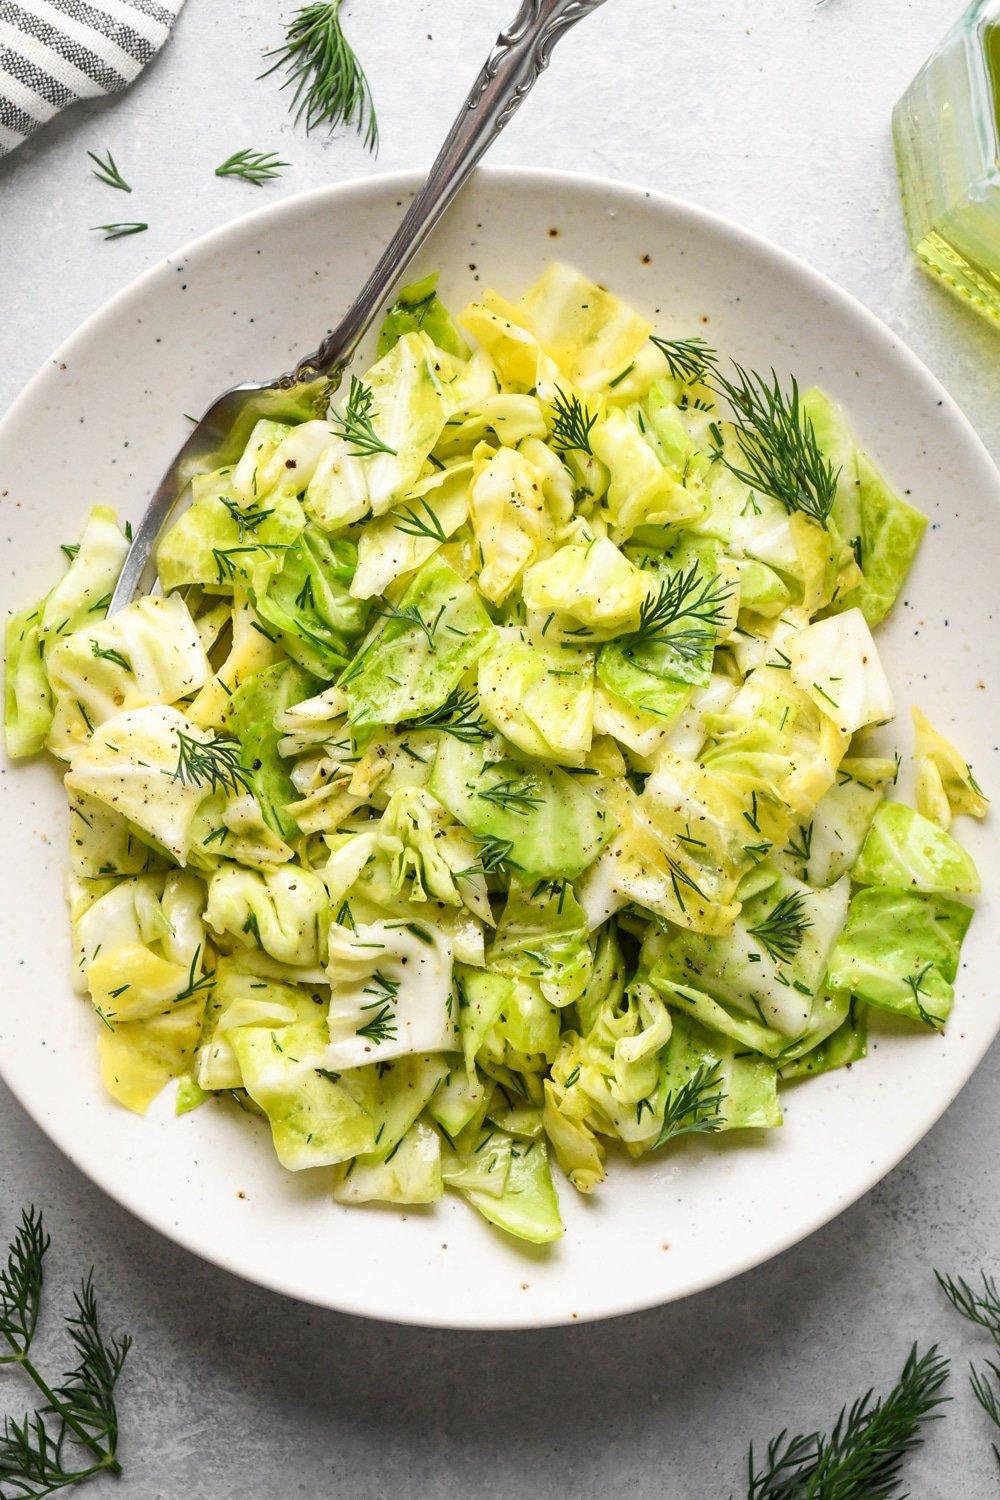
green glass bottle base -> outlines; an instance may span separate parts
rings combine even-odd
[[[970,262],[937,231],[932,231],[914,246],[915,253],[924,266],[938,275],[952,291],[969,300],[980,310],[1000,321],[1000,277],[985,272]]]
[[[893,112],[893,135],[908,237],[920,262],[976,308],[1000,322],[1000,0],[976,0],[917,75]]]

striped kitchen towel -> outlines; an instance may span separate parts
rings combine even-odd
[[[124,91],[163,44],[185,0],[0,0],[0,157],[16,148],[37,128],[74,100]]]

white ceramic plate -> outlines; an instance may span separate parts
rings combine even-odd
[[[133,1213],[192,1251],[254,1281],[317,1304],[391,1320],[458,1327],[518,1327],[590,1319],[662,1303],[720,1282],[770,1257],[828,1221],[888,1172],[936,1120],[974,1069],[1000,1025],[1000,924],[984,908],[967,941],[953,1020],[944,1039],[897,1030],[878,1036],[865,1064],[786,1090],[784,1129],[694,1144],[636,1165],[613,1161],[606,1186],[589,1202],[562,1183],[566,1236],[541,1252],[510,1241],[455,1198],[430,1211],[340,1209],[329,1200],[325,1173],[283,1173],[257,1121],[211,1104],[177,1120],[165,1095],[142,1121],[104,1099],[95,1068],[94,1016],[68,986],[69,944],[62,892],[65,815],[59,775],[42,762],[9,768],[0,779],[6,846],[3,868],[7,971],[0,993],[0,1065],[8,1083],[41,1127],[82,1170]],[[744,363],[819,383],[850,409],[865,446],[933,522],[909,585],[880,641],[897,696],[899,749],[910,755],[909,704],[917,700],[937,726],[956,737],[986,787],[1000,788],[1000,632],[993,617],[1000,541],[1000,480],[976,436],[933,378],[884,326],[831,284],[775,247],[709,214],[632,188],[563,175],[509,170],[480,173],[424,252],[415,271],[441,267],[443,295],[454,307],[488,284],[516,297],[554,255],[576,264],[651,315],[662,334],[700,333]],[[208,236],[147,274],[90,320],[43,368],[0,427],[5,605],[18,608],[48,587],[59,572],[58,542],[75,538],[89,505],[107,501],[133,519],[187,429],[183,413],[201,411],[218,391],[240,379],[269,377],[289,367],[344,310],[417,183],[409,176],[371,180],[282,202]],[[963,819],[960,832],[979,862],[987,892],[998,888],[990,831]]]

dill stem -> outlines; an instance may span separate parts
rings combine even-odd
[[[26,1352],[15,1354],[15,1360],[29,1376],[51,1407],[53,1412],[70,1428],[84,1446],[98,1458],[99,1463],[87,1472],[93,1473],[105,1468],[116,1475],[122,1473],[122,1468],[113,1451],[103,1449],[94,1437],[70,1415],[65,1406],[38,1370]],[[84,1477],[78,1474],[75,1479]]]

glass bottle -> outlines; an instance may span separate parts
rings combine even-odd
[[[893,110],[893,132],[908,238],[921,261],[986,313],[1000,320],[1000,0],[976,0],[946,35]]]

